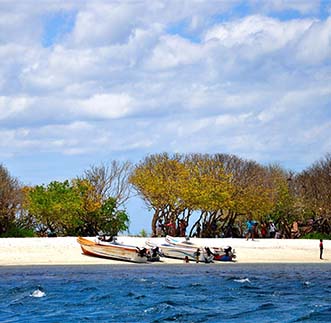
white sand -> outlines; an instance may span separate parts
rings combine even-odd
[[[39,265],[80,265],[103,264],[123,264],[124,262],[88,256],[83,255],[80,246],[77,242],[75,237],[65,237],[63,238],[0,238],[0,266]],[[323,260],[319,260],[319,240],[256,239],[254,241],[242,239],[230,239],[191,239],[191,241],[204,246],[217,246],[222,247],[229,245],[236,250],[237,258],[237,263],[331,263],[331,240],[324,240],[324,251]],[[146,238],[128,237],[118,237],[118,241],[127,243],[132,245],[143,246]],[[166,264],[177,263],[182,263],[184,261],[167,258],[162,258],[162,263]],[[152,238],[156,241],[164,241],[164,238]],[[215,262],[218,264],[226,264],[223,262]]]

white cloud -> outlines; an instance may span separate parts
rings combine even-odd
[[[232,115],[226,114],[219,116],[215,118],[215,124],[218,126],[223,126],[234,128],[240,127],[243,124],[251,117],[251,113],[246,113],[248,114]]]
[[[205,55],[202,47],[177,36],[162,36],[159,43],[154,49],[152,55],[147,65],[149,67],[153,69],[170,69],[182,65],[197,64]]]
[[[76,113],[78,117],[85,114],[94,118],[101,118],[110,119],[123,117],[131,112],[133,105],[133,99],[129,95],[122,93],[124,94],[96,94],[92,97],[87,100],[81,102],[81,104],[76,107],[73,107],[72,110]]]
[[[78,13],[74,29],[71,36],[67,41],[68,46],[81,46],[86,47],[103,46],[111,44],[117,44],[127,42],[138,21],[136,17],[143,8],[142,4],[136,3],[131,4],[124,2],[101,2],[96,6],[92,3],[87,5],[86,8]]]
[[[5,119],[14,115],[19,114],[23,112],[29,108],[33,103],[34,100],[28,97],[10,97],[0,96],[0,120]]]
[[[205,41],[218,40],[222,46],[227,48],[240,47],[244,46],[257,53],[264,53],[273,51],[282,48],[290,42],[295,41],[300,38],[307,29],[313,24],[313,20],[295,20],[284,22],[268,17],[258,15],[256,16],[248,16],[238,21],[234,21],[216,26],[207,32],[205,37]]]
[[[320,85],[319,87],[311,89],[307,89],[295,90],[281,93],[268,108],[261,112],[257,117],[261,122],[267,122],[269,123],[280,119],[284,122],[286,118],[288,123],[295,115],[299,118],[299,123],[301,118],[303,118],[307,115],[313,116],[314,112],[318,112],[319,110],[315,108],[317,103],[323,110],[327,105],[330,100],[331,96],[331,88]]]
[[[1,25],[9,31],[0,35],[0,90],[0,129],[9,141],[1,141],[0,154],[35,151],[69,154],[93,154],[97,158],[104,153],[142,156],[153,151],[214,152],[227,152],[254,156],[263,160],[264,156],[284,156],[292,149],[297,160],[306,143],[316,144],[315,154],[323,154],[327,146],[325,138],[323,144],[319,144],[329,127],[326,121],[331,116],[327,109],[330,100],[330,40],[331,20],[316,16],[316,5],[309,2],[262,1],[260,6],[253,1],[248,4],[250,15],[237,10],[238,2],[182,1],[152,1],[146,6],[144,2],[116,1],[95,1],[78,4],[68,1],[68,8],[58,1],[48,8],[44,5],[34,9],[25,5],[26,13],[19,13],[23,7],[0,6]],[[58,14],[61,10],[78,13],[72,15],[73,27],[45,49],[42,45],[46,18],[53,13]],[[297,19],[287,19],[277,13],[295,9]],[[271,12],[273,18],[265,14]]]
[[[331,56],[331,16],[325,21],[317,21],[313,23],[303,36],[298,45],[297,56],[298,60],[308,64],[317,64],[322,62],[325,60],[330,62]]]

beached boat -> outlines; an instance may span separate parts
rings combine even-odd
[[[146,245],[153,247],[158,247],[163,257],[164,256],[170,258],[185,260],[185,259],[193,261],[204,262],[208,263],[213,261],[214,257],[209,251],[203,248],[195,247],[186,247],[178,246],[167,243],[163,243],[157,244],[150,240],[146,240]]]
[[[109,242],[98,239],[95,241],[81,237],[77,237],[77,242],[79,243],[84,254],[92,256],[114,259],[139,263],[146,263],[148,260],[147,253],[147,249],[118,243],[119,242],[113,241]]]
[[[174,237],[167,235],[165,239],[168,244],[184,248],[199,248],[205,251],[208,255],[212,254],[214,256],[214,260],[223,261],[232,261],[236,258],[235,251],[236,250],[233,250],[231,246],[220,247],[202,246],[197,244],[193,242],[188,238],[180,238]]]

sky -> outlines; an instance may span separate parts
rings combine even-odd
[[[262,164],[276,163],[290,170],[301,171],[331,151],[331,1],[293,0],[226,0],[128,0],[114,1],[0,0],[0,163],[25,185],[47,184],[55,179],[61,181],[79,176],[93,165],[107,164],[111,160],[138,162],[149,154],[165,152],[172,153],[225,153],[256,161]],[[140,199],[133,199],[127,207],[131,219],[130,232],[137,233],[144,229],[149,231],[151,216]]]

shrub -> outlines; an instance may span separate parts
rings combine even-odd
[[[147,237],[148,235],[146,231],[147,230],[142,229],[139,234],[140,237]]]
[[[327,240],[331,240],[331,235],[329,235],[324,233],[316,232],[312,232],[310,233],[309,233],[300,237],[300,239],[315,239],[319,240],[320,239]]]
[[[33,230],[32,229],[28,229],[16,227],[12,226],[14,227],[10,227],[7,231],[0,235],[0,237],[4,238],[13,237],[34,237],[36,236]]]

